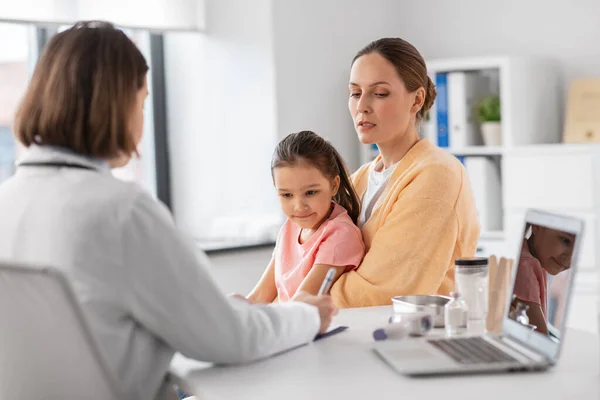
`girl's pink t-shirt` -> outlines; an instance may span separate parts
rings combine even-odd
[[[524,240],[522,246],[517,273],[513,290],[518,299],[535,303],[540,305],[545,316],[547,316],[547,273],[541,265],[540,261],[531,254],[526,240]]]
[[[275,281],[280,302],[289,301],[295,294],[300,285],[315,264],[322,264],[334,266],[346,266],[348,271],[357,268],[364,256],[365,248],[360,230],[353,222],[344,208],[334,202],[334,208],[329,217],[305,243],[299,244],[299,237],[302,229],[289,219],[285,222],[280,231],[274,252],[275,264]]]

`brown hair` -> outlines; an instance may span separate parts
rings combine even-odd
[[[399,77],[401,78],[409,92],[413,92],[422,86],[425,90],[425,97],[423,105],[417,114],[418,119],[422,120],[433,104],[437,93],[434,85],[427,73],[427,69],[424,59],[415,47],[408,42],[400,38],[381,38],[370,43],[356,54],[352,62],[352,64],[360,57],[364,55],[375,53],[379,54],[392,64],[395,68]]]
[[[277,145],[273,155],[271,166],[271,171],[279,167],[293,165],[300,161],[304,161],[309,163],[316,168],[326,177],[333,180],[336,176],[340,176],[340,187],[333,200],[346,209],[353,222],[357,223],[360,211],[360,204],[359,199],[350,180],[348,170],[343,160],[336,149],[326,140],[312,131],[303,131],[290,134],[281,141]]]
[[[129,118],[136,99],[137,91],[143,87],[148,66],[144,57],[132,41],[120,30],[105,22],[79,22],[69,29],[58,34],[51,39],[38,61],[29,85],[16,113],[14,129],[16,138],[27,147],[34,143],[65,147],[84,155],[101,158],[117,157],[121,152],[130,155],[137,152],[133,137],[129,129]]]

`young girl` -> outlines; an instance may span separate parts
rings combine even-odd
[[[548,312],[548,275],[555,276],[570,269],[575,237],[572,234],[537,225],[530,225],[527,230],[523,243],[513,292],[516,297],[513,306],[519,301],[529,306],[527,313],[530,324],[535,325],[538,332],[547,334],[549,317]]]
[[[251,303],[267,303],[278,299],[281,303],[290,300],[299,292],[317,293],[328,270],[332,267],[336,269],[334,281],[343,273],[357,267],[363,259],[365,249],[361,233],[356,223],[360,210],[360,203],[352,185],[345,165],[339,154],[331,144],[313,132],[304,131],[289,135],[277,145],[272,159],[271,168],[274,185],[279,195],[281,207],[287,219],[280,231],[272,259],[259,282],[247,298]]]

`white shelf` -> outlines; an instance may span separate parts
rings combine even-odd
[[[592,148],[600,151],[600,143],[547,143],[545,144],[538,144],[514,146],[510,147],[494,146],[472,146],[461,148],[450,148],[444,149],[456,156],[492,156],[515,155],[529,155],[533,154],[540,155],[549,155],[568,154],[589,153]]]
[[[503,154],[505,150],[503,147],[489,146],[468,146],[470,147],[459,148],[457,149],[453,148],[449,148],[448,151],[452,154],[456,156],[493,156],[497,155],[499,156]]]
[[[445,72],[460,71],[482,70],[499,68],[504,67],[512,60],[515,60],[515,57],[499,56],[491,56],[489,57],[455,58],[445,59],[440,59],[428,60],[427,63],[428,70],[441,71]]]
[[[427,60],[427,68],[431,79],[435,82],[437,72],[447,73],[457,71],[479,71],[490,75],[490,83],[497,87],[490,92],[499,94],[502,111],[502,139],[503,147],[508,147],[532,144],[558,142],[562,135],[562,125],[559,117],[563,114],[559,99],[561,95],[558,85],[547,84],[550,82],[556,82],[559,78],[559,69],[555,60],[533,57],[492,56],[484,57]],[[435,101],[429,115],[433,122],[437,121],[437,105]]]
[[[493,240],[504,240],[505,236],[504,231],[482,231],[480,234],[480,239]]]
[[[592,150],[596,150],[600,149],[600,143],[548,143],[544,144],[539,144],[516,146],[505,150],[505,154],[516,155],[530,155],[534,154],[539,155],[550,155],[569,154],[588,153]]]

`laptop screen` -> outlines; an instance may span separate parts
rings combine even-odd
[[[572,263],[575,243],[578,239],[577,234],[528,222],[520,244],[521,248],[514,282],[512,299],[508,317],[549,338],[558,341],[561,337],[561,331],[566,314],[568,302],[571,278],[573,272]]]

